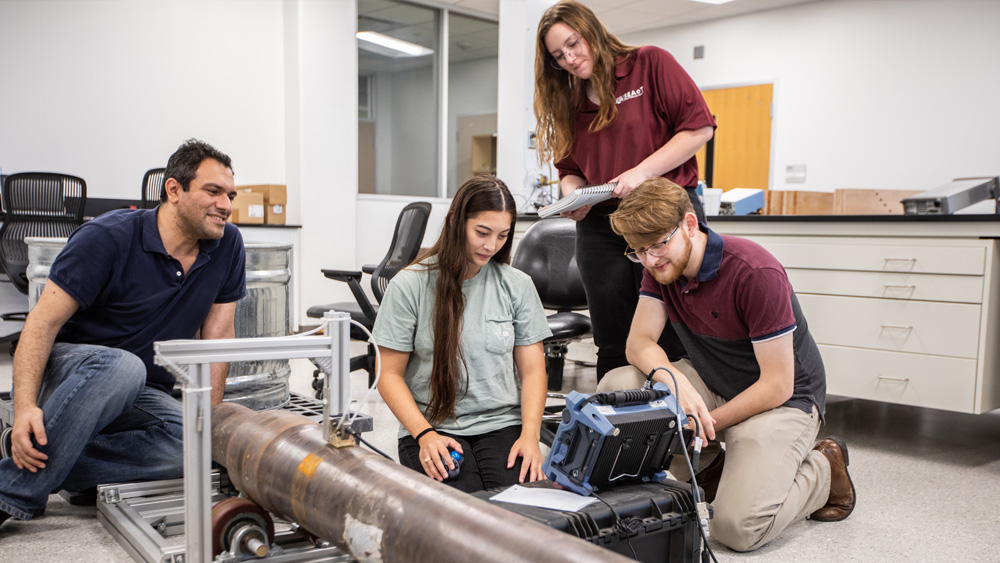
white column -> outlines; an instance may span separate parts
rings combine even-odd
[[[301,277],[300,322],[308,323],[304,310],[313,305],[353,299],[346,285],[325,279],[319,271],[324,268],[352,269],[355,264],[356,219],[355,212],[358,177],[357,76],[357,9],[355,0],[334,0],[323,2],[304,0],[285,0],[286,151],[285,160],[290,193],[297,192],[299,197],[297,212],[302,226],[300,239]]]
[[[529,183],[536,179],[539,168],[535,150],[529,148],[529,133],[536,129],[533,109],[535,38],[539,19],[544,11],[555,2],[551,0],[500,0],[499,17],[498,95],[497,105],[498,123],[497,174],[508,185],[519,205],[527,203],[518,194],[528,194],[531,189]]]

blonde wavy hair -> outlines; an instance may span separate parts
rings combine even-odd
[[[687,191],[675,183],[662,177],[654,177],[643,182],[622,199],[616,211],[610,215],[610,223],[613,231],[624,238],[634,248],[656,243],[666,230],[680,224],[687,213],[694,213],[694,209]]]
[[[591,9],[574,0],[562,0],[548,9],[542,16],[538,28],[536,44],[534,111],[537,123],[536,136],[539,163],[562,159],[569,154],[574,141],[573,124],[577,109],[586,93],[586,82],[558,67],[553,56],[549,53],[544,40],[550,29],[557,23],[563,23],[577,32],[590,48],[593,60],[593,74],[589,80],[600,102],[599,111],[589,127],[590,132],[601,131],[618,116],[613,94],[616,81],[615,68],[619,58],[629,55],[639,48],[624,43],[606,29]]]

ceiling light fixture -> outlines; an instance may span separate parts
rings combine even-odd
[[[688,0],[690,1],[708,4],[715,5],[720,5],[728,3],[734,0]]]
[[[364,31],[356,33],[360,48],[379,54],[395,58],[404,57],[419,57],[433,54],[434,51],[422,46],[373,31]]]

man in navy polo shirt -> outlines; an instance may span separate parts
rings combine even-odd
[[[833,436],[814,445],[825,410],[826,383],[823,363],[783,267],[770,253],[752,241],[715,233],[697,219],[685,190],[667,179],[654,178],[639,185],[610,217],[612,228],[630,244],[629,258],[645,265],[639,300],[626,345],[630,365],[610,372],[598,387],[599,391],[640,387],[647,377],[674,387],[684,412],[699,419],[699,439],[710,441],[701,458],[699,481],[710,493],[712,473],[718,480],[711,532],[721,542],[737,551],[755,550],[773,539],[789,525],[806,517],[822,521],[840,521],[850,514],[856,503],[854,486],[847,471],[848,455],[845,443]],[[691,358],[672,363],[656,341],[668,321],[675,330]],[[678,478],[687,479],[690,473],[678,463],[669,469]],[[725,454],[720,450],[717,433],[724,430]]]
[[[209,145],[193,139],[184,143],[168,160],[160,206],[152,210],[125,210],[110,212],[78,228],[54,262],[42,294],[25,322],[13,364],[15,423],[1,438],[5,456],[0,462],[0,523],[12,516],[26,521],[45,506],[49,494],[56,490],[81,491],[101,483],[181,477],[183,469],[182,415],[179,402],[170,396],[175,378],[153,362],[153,342],[194,337],[199,333],[203,339],[233,338],[236,302],[245,295],[245,252],[239,229],[227,222],[236,193],[230,158]],[[212,364],[212,404],[221,402],[229,364]]]

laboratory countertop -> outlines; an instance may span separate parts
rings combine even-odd
[[[880,215],[758,215],[724,215],[708,216],[709,224],[716,222],[753,223],[770,221],[788,223],[817,222],[843,223],[862,222],[907,223],[1000,223],[1000,214],[962,214],[940,215],[892,215],[888,214]],[[536,221],[540,219],[536,213],[518,213],[517,220]]]
[[[895,223],[947,223],[980,222],[993,223],[1000,222],[1000,214],[962,214],[940,215],[887,215],[754,215],[732,216],[712,216],[707,219],[709,223],[720,221],[725,222],[760,222],[767,221],[796,223],[797,222],[872,222]]]

